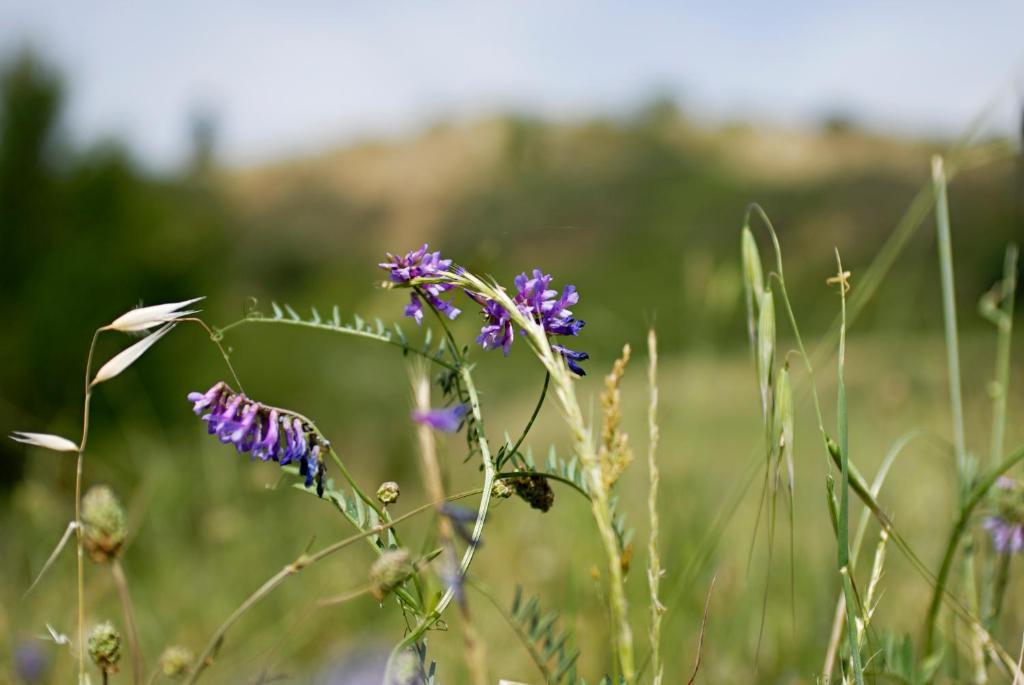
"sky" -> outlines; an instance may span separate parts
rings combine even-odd
[[[997,130],[1016,130],[1024,89],[1024,0],[809,0],[674,2],[532,2],[260,2],[178,0],[174,3],[93,1],[88,2],[0,0],[0,59],[27,43],[41,50],[65,75],[70,96],[65,126],[69,136],[84,144],[109,136],[125,139],[145,163],[173,167],[187,154],[190,117],[199,111],[211,114],[218,124],[218,154],[230,164],[249,164],[347,143],[364,137],[405,135],[446,117],[469,118],[512,109],[563,120],[595,115],[624,115],[655,95],[676,97],[685,109],[707,122],[741,120],[799,126],[839,111],[874,129],[912,135],[954,135],[998,96]]]

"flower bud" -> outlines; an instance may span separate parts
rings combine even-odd
[[[84,545],[93,560],[97,562],[103,562],[117,556],[124,542],[127,530],[125,513],[119,501],[110,488],[101,484],[88,489],[82,500],[82,518]]]
[[[166,648],[162,654],[159,663],[160,669],[163,675],[169,678],[182,678],[188,674],[191,670],[195,657],[192,651],[185,647],[174,645]]]
[[[114,628],[110,622],[104,622],[95,626],[88,637],[88,651],[91,658],[98,668],[105,673],[116,673],[121,656],[121,636]]]
[[[504,479],[494,480],[491,490],[491,496],[496,498],[505,499],[509,498],[513,493],[512,489]]]
[[[377,491],[377,497],[380,502],[385,505],[392,504],[398,501],[400,494],[400,488],[397,482],[392,481],[388,481],[381,484]]]
[[[405,549],[396,549],[384,553],[372,564],[369,574],[371,593],[378,602],[382,601],[386,596],[404,582],[415,571],[409,551]]]

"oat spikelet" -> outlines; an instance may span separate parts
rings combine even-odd
[[[606,489],[610,489],[617,481],[623,472],[634,459],[628,436],[621,428],[622,419],[620,385],[630,358],[630,347],[627,343],[623,348],[621,357],[615,361],[611,373],[605,377],[605,387],[600,397],[602,410],[602,424],[601,443],[598,454],[603,478]]]

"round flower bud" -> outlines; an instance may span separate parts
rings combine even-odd
[[[398,501],[400,493],[399,484],[393,481],[388,481],[381,484],[377,492],[377,497],[380,502],[385,505],[391,504]]]
[[[124,542],[127,533],[125,513],[119,501],[110,488],[100,485],[89,489],[83,497],[81,514],[83,530],[84,545],[93,560],[100,563],[116,556]]]
[[[386,596],[404,582],[415,570],[411,561],[411,555],[407,549],[396,549],[384,553],[372,564],[369,574],[371,593],[378,602],[382,601]]]
[[[187,648],[182,646],[170,646],[165,649],[161,656],[159,661],[160,669],[163,675],[169,678],[184,678],[191,670],[192,665],[195,659],[193,652]]]
[[[513,490],[503,478],[495,481],[492,486],[491,493],[492,497],[504,499],[511,497]]]
[[[88,651],[91,658],[98,668],[105,673],[116,673],[121,656],[121,636],[114,628],[110,622],[104,622],[95,626],[88,637]]]

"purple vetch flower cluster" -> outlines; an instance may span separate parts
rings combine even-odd
[[[428,244],[424,244],[421,248],[402,256],[385,253],[388,261],[380,263],[378,267],[390,271],[390,281],[397,284],[407,284],[414,279],[434,277],[451,270],[451,259],[441,259],[440,252],[428,252]],[[404,311],[405,316],[414,318],[418,325],[422,325],[423,315],[422,303],[419,293],[439,312],[453,320],[462,312],[450,302],[440,298],[443,293],[453,290],[455,286],[448,283],[428,283],[418,285],[416,291],[411,292],[410,301]]]
[[[188,400],[193,403],[193,409],[207,424],[209,434],[217,436],[220,442],[233,444],[239,453],[249,453],[252,458],[277,462],[282,466],[291,463],[298,464],[300,474],[305,478],[305,486],[310,487],[315,481],[318,495],[323,495],[325,469],[323,457],[330,447],[305,420],[287,412],[252,401],[243,394],[234,392],[225,382],[218,382],[205,393],[193,392],[188,395]]]
[[[1005,477],[1000,477],[992,494],[995,501],[996,513],[986,518],[983,524],[984,528],[990,533],[994,547],[998,553],[1009,554],[1020,553],[1024,548],[1024,488],[1012,479]]]
[[[576,336],[586,323],[582,320],[575,318],[570,308],[578,303],[579,295],[574,285],[566,285],[560,294],[550,287],[552,277],[535,268],[530,276],[522,272],[514,280],[517,293],[512,298],[520,313],[540,324],[548,336]],[[514,337],[514,326],[509,312],[496,301],[478,296],[472,296],[482,305],[485,322],[476,341],[486,349],[502,349],[507,356]],[[560,344],[555,344],[551,347],[565,359],[571,371],[582,377],[586,373],[577,363],[590,358],[587,353],[572,350]]]
[[[514,280],[516,292],[512,299],[519,313],[541,325],[547,336],[577,336],[584,325],[584,321],[574,317],[571,308],[579,302],[579,295],[574,285],[566,285],[560,293],[550,287],[552,276],[535,267],[531,274],[521,273]],[[424,244],[421,248],[402,256],[386,253],[387,261],[380,263],[380,267],[390,272],[390,282],[401,285],[409,285],[414,279],[438,277],[446,273],[461,273],[458,266],[453,268],[451,259],[442,259],[439,252],[428,252],[428,245]],[[515,329],[511,314],[497,301],[478,293],[463,291],[482,308],[484,322],[476,342],[486,349],[502,349],[507,356],[514,339]],[[456,288],[452,283],[418,283],[403,314],[415,319],[419,325],[423,319],[423,305],[421,296],[436,310],[450,319],[456,318],[461,312],[451,301],[441,299],[441,295]],[[552,349],[563,357],[571,371],[580,376],[586,375],[579,363],[589,358],[588,353],[573,350],[561,344],[553,344]]]

